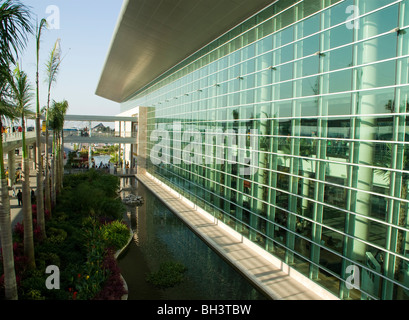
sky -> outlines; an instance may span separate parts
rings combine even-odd
[[[34,24],[44,18],[48,19],[49,29],[44,30],[41,37],[39,70],[40,80],[40,107],[46,106],[48,89],[46,83],[45,64],[56,41],[60,39],[63,60],[62,60],[56,82],[51,89],[51,99],[57,101],[67,100],[69,104],[68,115],[103,115],[113,116],[121,112],[118,103],[100,97],[95,94],[110,46],[113,35],[121,9],[123,0],[24,0],[20,2],[30,8]],[[30,82],[35,90],[36,58],[35,35],[30,35],[28,44],[19,59],[21,67],[28,75]],[[35,99],[31,108],[35,111]]]

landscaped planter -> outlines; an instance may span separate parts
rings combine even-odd
[[[132,240],[132,232],[129,227],[121,221],[125,208],[117,197],[118,183],[114,180],[119,178],[91,172],[64,181],[64,190],[59,196],[57,204],[53,211],[51,216],[47,215],[46,227],[47,239],[40,239],[34,213],[33,218],[33,225],[35,237],[35,247],[36,269],[28,270],[25,261],[23,246],[23,229],[19,224],[16,228],[14,236],[14,254],[19,293],[19,299],[85,300],[96,299],[126,299],[127,293],[117,298],[116,293],[127,292],[127,285],[120,272],[116,259]],[[60,288],[52,290],[46,288],[45,282],[48,276],[44,270],[51,265],[59,267]],[[2,269],[0,266],[0,288],[1,284]],[[86,191],[92,189],[92,197]]]

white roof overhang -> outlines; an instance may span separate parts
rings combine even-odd
[[[215,39],[275,1],[271,0],[125,0],[121,12],[96,92],[97,95],[116,102],[123,102],[134,93],[174,66],[188,57]]]

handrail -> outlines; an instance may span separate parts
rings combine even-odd
[[[2,138],[3,136],[3,142],[9,142],[22,140],[22,132],[15,132],[11,133],[3,133]],[[34,138],[36,136],[35,132],[26,132],[26,139]]]
[[[104,172],[119,176],[128,175],[136,175],[137,173],[137,169],[135,168],[129,168],[113,167],[111,168],[94,168],[95,170]],[[90,170],[89,168],[64,168],[64,174],[75,174],[82,173],[86,172]]]
[[[82,136],[80,131],[64,131],[64,137],[75,137],[80,136],[85,138],[137,138],[137,132],[128,131],[119,133],[120,132],[114,132],[110,133],[104,132],[91,132],[91,136],[82,134]],[[2,138],[3,143],[7,142],[22,141],[22,132],[13,132],[11,133],[3,133]],[[36,137],[35,131],[26,132],[26,139],[31,139]],[[50,129],[49,134],[51,138],[52,132]]]
[[[136,138],[137,136],[137,132],[132,131],[118,132],[117,131],[113,132],[91,132],[91,135],[87,132],[75,131],[64,131],[64,137],[73,137],[71,136],[80,137],[87,137],[91,138],[100,137],[106,137],[127,138]]]

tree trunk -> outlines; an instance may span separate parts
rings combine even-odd
[[[52,206],[55,206],[56,198],[56,176],[57,166],[56,168],[57,160],[57,154],[56,137],[56,133],[54,129],[53,136],[52,156],[51,165],[51,200]]]
[[[36,141],[37,151],[36,155],[37,159],[36,172],[37,190],[37,197],[36,201],[37,209],[37,221],[39,228],[40,226],[41,234],[42,238],[46,238],[45,222],[44,205],[43,175],[42,152],[41,133],[40,116],[41,115],[37,114],[35,123],[36,129]]]
[[[10,203],[8,185],[4,169],[3,148],[3,144],[2,142],[3,136],[1,132],[2,125],[0,120],[0,152],[1,158],[0,169],[1,187],[0,191],[1,195],[0,212],[0,237],[1,241],[4,275],[5,299],[10,300],[17,300],[18,296],[16,278],[14,263],[13,243],[10,210]]]
[[[32,211],[30,189],[30,185],[29,176],[30,172],[29,161],[26,144],[25,137],[25,128],[24,117],[23,115],[22,124],[22,140],[23,145],[22,148],[23,152],[22,159],[22,188],[23,198],[22,196],[23,204],[23,214],[24,236],[24,253],[28,260],[28,268],[35,268],[34,246],[33,233],[33,228]]]
[[[50,175],[49,170],[50,172],[49,165],[49,141],[48,120],[48,109],[47,107],[46,116],[46,141],[45,156],[46,160],[45,165],[45,184],[44,182],[45,190],[45,209],[49,211],[50,215],[51,213],[51,201],[50,196],[51,198],[50,189]]]
[[[58,134],[56,138],[57,147],[56,166],[56,195],[58,195],[60,193],[61,189],[61,178],[62,174],[61,161],[62,156],[61,151],[61,143],[60,134]]]
[[[62,130],[61,137],[61,151],[60,168],[60,190],[64,189],[63,188],[64,170],[64,133]]]
[[[0,232],[2,248],[2,252],[4,275],[5,297],[8,300],[17,300],[18,296],[16,278],[14,263],[13,242],[12,235],[12,231],[10,209],[10,203],[7,180],[2,178],[1,181],[1,198],[2,202],[0,205]]]

